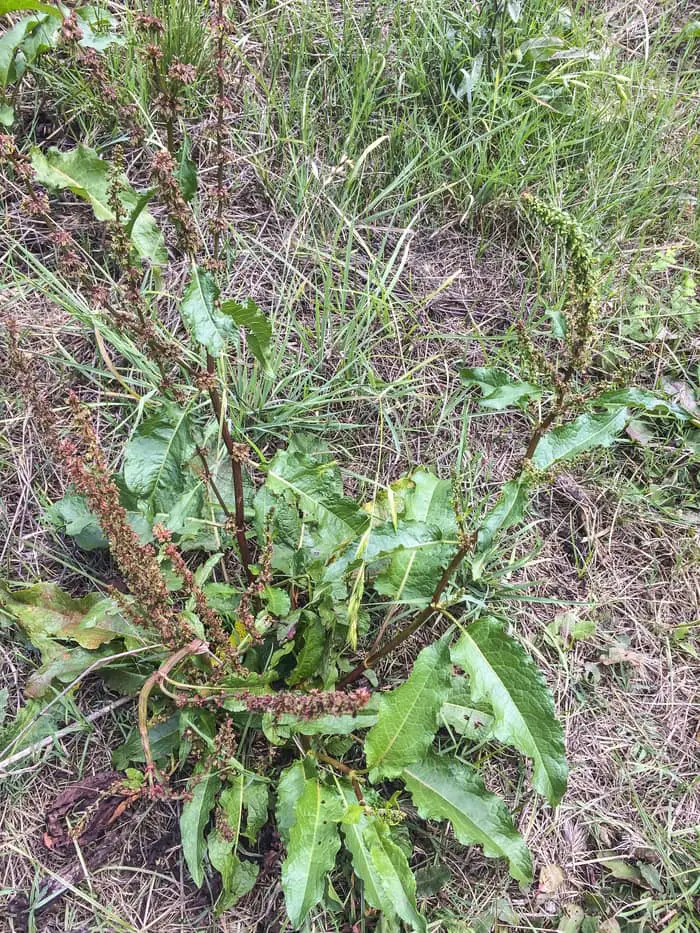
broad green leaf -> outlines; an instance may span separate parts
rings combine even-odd
[[[465,677],[454,677],[448,696],[440,710],[440,722],[459,734],[463,735],[473,741],[481,742],[491,737],[494,718],[490,711],[485,708],[487,704],[482,704],[482,708],[476,707],[473,700],[468,682]]]
[[[303,760],[297,760],[283,771],[280,776],[277,787],[277,798],[275,815],[278,831],[285,846],[289,845],[289,833],[296,820],[296,804],[303,792],[306,780],[306,775]]]
[[[83,495],[69,494],[51,505],[46,509],[45,516],[48,522],[63,533],[74,538],[79,547],[86,551],[108,548],[108,542],[95,515],[89,508]]]
[[[339,473],[335,462],[317,462],[306,454],[290,449],[278,451],[268,467],[266,485],[271,492],[290,498],[297,503],[305,519],[315,524],[319,530],[313,546],[315,558],[326,558],[343,542],[352,540],[368,526],[369,518],[354,501],[343,496]]]
[[[26,10],[33,10],[49,14],[62,20],[63,14],[58,5],[41,2],[41,0],[0,0],[0,15],[5,15],[12,12],[16,12]]]
[[[427,605],[433,594],[437,583],[457,548],[456,534],[450,539],[448,529],[446,538],[441,528],[420,522],[411,522],[400,519],[396,531],[390,526],[373,530],[364,558],[367,562],[375,560],[387,561],[387,566],[375,577],[373,586],[376,592],[398,602],[410,603],[416,606]]]
[[[337,853],[340,847],[340,840],[337,825],[343,814],[343,807],[335,792],[321,784],[318,778],[306,779],[302,791],[294,808],[294,822],[289,832],[287,855],[282,867],[282,886],[289,919],[294,928],[301,926],[308,913],[323,897],[325,877],[334,866]]]
[[[503,801],[497,796],[487,791],[478,772],[468,765],[430,752],[423,760],[407,766],[401,774],[422,819],[450,820],[457,839],[464,845],[479,844],[488,858],[507,858],[511,875],[524,885],[532,881],[532,863],[528,849],[514,826]]]
[[[248,299],[245,304],[230,299],[222,302],[221,307],[222,313],[230,316],[238,327],[245,328],[247,345],[254,356],[262,366],[267,375],[274,376],[274,371],[271,364],[271,346],[272,330],[268,319],[252,299]]]
[[[534,787],[554,806],[560,801],[566,789],[567,771],[563,733],[555,714],[552,697],[540,671],[520,645],[507,635],[502,624],[491,617],[483,617],[468,626],[452,650],[452,661],[469,674],[474,702],[489,701],[494,714],[494,734],[500,741],[512,745],[534,761]]]
[[[452,483],[448,480],[440,479],[433,473],[420,467],[410,474],[411,488],[403,494],[403,516],[404,520],[426,523],[439,527],[446,536],[456,534],[457,526],[453,503]]]
[[[204,878],[205,830],[216,803],[216,796],[221,784],[220,778],[213,772],[198,772],[188,782],[188,789],[192,797],[184,802],[180,819],[180,831],[184,858],[193,881],[198,888],[202,885]]]
[[[123,475],[128,490],[139,498],[148,500],[156,512],[169,512],[186,490],[188,479],[183,467],[194,455],[196,445],[188,413],[171,405],[167,405],[141,423],[127,444],[124,452]]]
[[[148,729],[151,751],[154,761],[169,757],[179,746],[181,733],[179,715],[176,714],[163,721],[154,723]],[[124,743],[116,747],[112,753],[112,764],[118,770],[123,771],[132,763],[137,763],[145,761],[142,741],[138,729],[134,726]]]
[[[293,714],[285,714],[275,718],[274,723],[276,735],[279,739],[287,739],[295,734],[304,735],[329,735],[333,736],[348,735],[355,732],[372,727],[377,721],[378,715],[377,710],[370,705],[361,709],[354,714],[333,715],[328,714],[311,719],[293,716]]]
[[[481,407],[497,410],[502,410],[516,404],[521,406],[525,403],[541,397],[542,391],[536,386],[524,381],[514,380],[505,372],[494,368],[477,367],[460,369],[460,375],[462,382],[466,385],[477,385],[483,394],[480,403]]]
[[[671,399],[664,397],[653,391],[636,387],[630,387],[625,389],[612,390],[604,393],[595,399],[595,405],[607,406],[618,405],[640,408],[646,411],[658,411],[662,414],[672,416],[682,421],[690,420],[690,414]]]
[[[287,678],[287,683],[291,686],[298,684],[303,681],[319,675],[326,650],[327,638],[327,632],[318,616],[307,611],[302,611],[300,616],[301,628],[296,637],[295,642],[299,647],[296,653],[296,665]]]
[[[370,845],[370,858],[376,875],[381,879],[380,883],[383,890],[382,900],[393,904],[393,914],[405,922],[409,928],[417,933],[426,933],[428,927],[425,920],[416,910],[416,880],[408,864],[406,856],[399,846],[392,840],[387,827],[377,824],[377,840]]]
[[[117,22],[116,17],[108,13],[106,9],[90,5],[78,7],[76,13],[83,36],[78,42],[80,47],[93,49],[97,51],[103,51],[113,45],[121,45],[125,44],[125,38],[116,32]]]
[[[351,855],[353,870],[363,883],[365,899],[370,906],[382,911],[388,921],[395,922],[397,918],[404,920],[412,930],[425,931],[426,925],[416,908],[416,882],[404,853],[392,840],[388,829],[374,813],[368,813],[358,807],[359,812],[353,813],[353,817],[344,819],[341,824],[344,843]],[[349,814],[357,808],[357,801],[351,785],[341,781],[339,787]]]
[[[23,53],[23,45],[27,37],[37,30],[48,35],[48,31],[44,25],[47,20],[46,16],[38,16],[34,15],[23,18],[10,28],[6,30],[0,38],[0,88],[4,88],[18,79],[26,62],[26,57]],[[21,64],[16,66],[16,55],[21,57]],[[55,32],[57,27],[53,20],[52,27]]]
[[[25,589],[13,592],[0,588],[0,608],[17,622],[32,644],[41,653],[42,665],[31,677],[27,686],[27,693],[38,697],[47,690],[53,677],[63,681],[72,680],[99,658],[108,656],[121,648],[96,651],[117,640],[136,639],[141,643],[142,635],[121,614],[113,601],[98,594],[77,598],[71,597],[55,584],[39,583]],[[73,642],[71,647],[64,642]]]
[[[228,340],[236,335],[237,331],[232,319],[221,312],[217,306],[219,291],[212,274],[193,265],[190,280],[185,288],[180,306],[180,313],[188,330],[196,341],[204,346],[212,356],[217,357],[224,349]]]
[[[96,151],[81,144],[69,151],[61,151],[52,146],[46,154],[36,147],[32,150],[32,164],[38,181],[50,188],[59,190],[67,189],[89,202],[97,220],[114,221],[114,214],[109,204],[108,191],[110,180],[110,164],[100,158]],[[163,264],[167,259],[163,236],[150,212],[143,210],[134,224],[131,237],[138,254],[156,264]],[[119,196],[128,217],[137,205],[139,196],[124,177],[124,186]]]
[[[0,125],[7,127],[12,126],[15,118],[15,113],[13,108],[8,104],[2,103],[4,104],[0,104]]]
[[[471,561],[472,576],[476,580],[480,579],[484,564],[488,559],[488,550],[498,532],[505,531],[522,520],[529,502],[529,488],[527,483],[522,477],[505,483],[496,502],[483,519],[478,530],[475,551],[475,555]]]
[[[431,744],[438,727],[439,711],[448,694],[450,686],[450,657],[447,644],[443,639],[421,651],[407,680],[400,687],[380,696],[378,721],[367,734],[365,741],[365,752],[371,780],[398,777],[405,766],[423,757]]]
[[[255,863],[248,861],[242,861],[235,850],[235,843],[215,829],[209,836],[207,842],[209,859],[212,865],[221,875],[222,883],[222,889],[215,905],[215,913],[218,915],[234,906],[239,900],[253,888],[258,876],[259,868]]]
[[[269,796],[267,783],[254,775],[248,774],[244,776],[247,782],[244,788],[244,803],[247,813],[244,834],[251,843],[255,844],[260,829],[266,824],[268,817]]]
[[[560,460],[569,460],[596,447],[609,447],[624,429],[630,417],[629,409],[623,407],[617,411],[600,414],[582,414],[571,423],[551,429],[540,440],[533,454],[532,463],[537,469],[545,470]]]

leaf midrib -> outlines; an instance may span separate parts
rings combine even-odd
[[[426,688],[430,677],[435,669],[434,665],[430,671],[426,670],[422,684],[407,712],[400,724],[400,728],[396,730],[393,739],[391,739],[386,747],[384,755],[375,763],[374,768],[378,767],[385,761],[387,756],[404,730],[405,725],[416,706],[419,699],[422,695]]]

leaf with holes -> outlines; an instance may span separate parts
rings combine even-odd
[[[553,701],[542,674],[520,645],[507,635],[502,624],[491,617],[483,617],[467,627],[452,650],[452,660],[469,675],[474,703],[486,701],[491,705],[495,719],[493,729],[496,739],[513,746],[533,760],[534,768],[533,782],[535,787],[554,806],[560,801],[566,789],[567,769],[562,728],[556,718]]]
[[[449,692],[450,686],[450,656],[447,644],[444,639],[421,651],[407,680],[399,687],[381,696],[379,703],[378,721],[367,734],[365,741],[365,752],[371,780],[398,777],[405,766],[422,758],[431,744],[438,727],[439,711]]]
[[[532,881],[532,864],[529,852],[513,823],[503,801],[497,796],[486,790],[482,779],[476,770],[465,763],[430,752],[422,761],[407,766],[401,775],[422,819],[450,820],[457,839],[464,845],[479,844],[488,858],[506,858],[511,875],[524,885]]]

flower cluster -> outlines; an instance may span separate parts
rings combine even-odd
[[[197,584],[193,574],[172,539],[171,532],[162,525],[156,525],[153,529],[154,536],[162,546],[162,553],[170,562],[174,571],[181,580],[180,591],[193,598],[195,611],[203,626],[208,640],[218,655],[223,661],[237,670],[242,670],[237,647],[232,643],[221,618],[209,604],[205,594]]]
[[[350,692],[338,691],[311,690],[306,693],[288,691],[272,694],[254,694],[247,692],[237,693],[236,699],[242,700],[249,712],[270,714],[276,718],[290,714],[306,720],[310,720],[325,715],[354,715],[369,702],[371,695],[369,688],[359,688]]]
[[[28,157],[19,151],[12,136],[8,134],[0,134],[0,165],[6,165],[11,168],[18,183],[21,184],[26,194],[20,207],[23,212],[31,216],[48,216],[50,209],[48,198],[45,192],[34,185],[34,172]]]
[[[152,163],[152,179],[157,187],[168,212],[169,217],[174,224],[177,232],[179,245],[183,252],[191,256],[195,254],[198,242],[192,213],[183,196],[179,184],[175,177],[176,166],[173,156],[167,150],[163,149],[155,153]]]

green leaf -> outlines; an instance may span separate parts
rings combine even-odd
[[[126,40],[115,31],[117,24],[117,19],[102,8],[90,5],[78,7],[76,13],[83,36],[78,42],[79,47],[103,51],[113,45],[124,45]]]
[[[228,340],[236,335],[237,329],[230,318],[217,309],[216,305],[219,295],[219,291],[212,274],[193,264],[190,280],[184,291],[180,307],[180,312],[184,322],[194,339],[205,347],[212,356],[217,357],[224,349]]]
[[[87,551],[108,548],[108,542],[95,515],[89,508],[83,495],[69,494],[51,505],[46,509],[45,516],[48,522],[63,533],[74,538],[79,547]]]
[[[169,512],[186,490],[188,478],[183,469],[185,465],[194,455],[196,445],[188,413],[168,403],[140,424],[127,444],[124,453],[123,469],[124,481],[129,491],[138,497],[149,501],[156,512]]]
[[[349,809],[341,825],[344,843],[351,855],[354,873],[363,881],[365,899],[370,906],[382,911],[389,922],[395,922],[397,917],[405,921],[412,930],[425,931],[426,925],[416,908],[416,882],[404,853],[392,840],[388,829],[376,814],[366,812],[361,808],[355,813],[357,801],[351,786],[345,782],[338,782],[345,806]],[[355,815],[351,818],[346,817],[351,813]]]
[[[287,683],[292,686],[319,674],[326,649],[327,633],[320,619],[316,615],[303,610],[299,618],[302,623],[301,631],[297,635],[295,640],[298,647],[295,666],[287,678]]]
[[[305,454],[291,449],[278,451],[268,467],[266,486],[273,493],[290,498],[297,503],[305,519],[317,526],[319,533],[314,542],[314,557],[322,559],[329,556],[341,543],[352,540],[368,526],[369,518],[352,500],[343,496],[338,469],[334,462],[318,462]]]
[[[494,410],[502,410],[516,404],[520,406],[534,399],[538,399],[542,396],[542,392],[536,385],[523,381],[513,380],[508,374],[500,370],[492,368],[478,367],[474,368],[463,368],[460,372],[460,378],[465,385],[477,385],[483,394],[479,404],[483,407]]]
[[[499,797],[487,791],[480,774],[467,764],[430,753],[423,761],[409,765],[401,774],[422,819],[450,820],[457,839],[464,845],[479,844],[488,858],[507,858],[511,875],[524,885],[532,881],[532,864],[529,852],[520,835],[515,828],[505,805]]]
[[[304,789],[306,778],[303,760],[297,760],[282,772],[279,779],[277,789],[277,798],[275,815],[278,831],[285,846],[289,845],[289,833],[296,820],[296,803]]]
[[[494,718],[485,708],[475,707],[467,679],[463,677],[454,677],[449,694],[440,711],[440,721],[456,732],[478,743],[491,737]],[[486,707],[487,703],[481,706]]]
[[[271,346],[272,330],[268,319],[252,299],[248,299],[245,304],[230,299],[222,302],[221,307],[222,313],[230,316],[238,327],[245,328],[247,345],[254,356],[262,366],[265,373],[270,376],[274,376],[274,372],[271,362]]]
[[[97,220],[114,221],[114,214],[109,204],[108,192],[110,181],[110,165],[93,150],[81,144],[71,150],[63,152],[52,146],[46,154],[36,147],[31,152],[33,166],[38,181],[50,188],[59,190],[67,189],[89,202]],[[131,238],[139,255],[155,264],[163,264],[167,259],[163,236],[150,212],[142,210],[133,226]],[[128,217],[138,205],[139,196],[123,177],[124,186],[119,196]]]
[[[545,470],[560,460],[569,460],[587,451],[597,447],[609,447],[625,428],[630,416],[628,408],[622,408],[617,411],[594,415],[582,414],[571,423],[552,429],[541,438],[532,457],[532,463],[537,469]]]
[[[294,822],[290,829],[287,856],[282,867],[282,886],[289,919],[294,928],[300,927],[308,913],[323,897],[325,878],[334,866],[340,842],[337,824],[343,814],[343,808],[336,794],[330,789],[321,784],[318,778],[306,779],[303,788],[294,808]]]
[[[215,829],[209,836],[207,842],[209,859],[212,865],[221,875],[222,883],[222,889],[215,905],[215,913],[218,915],[234,906],[240,899],[252,889],[257,879],[259,870],[257,865],[249,861],[242,861],[234,849],[236,844]]]
[[[188,789],[192,797],[184,802],[180,819],[180,830],[184,858],[193,881],[198,888],[202,886],[204,878],[204,860],[205,848],[204,832],[216,803],[216,796],[221,784],[220,778],[216,774],[209,772],[197,772],[188,782]]]
[[[26,10],[33,10],[52,15],[62,20],[63,15],[58,5],[41,2],[41,0],[0,0],[0,15],[5,15],[12,12],[16,12]]]
[[[566,790],[567,768],[562,728],[556,718],[553,700],[540,671],[519,644],[507,635],[502,624],[491,617],[483,617],[467,627],[452,651],[452,660],[470,675],[473,702],[488,700],[495,716],[494,734],[501,741],[512,745],[534,761],[533,785],[555,807]]]
[[[521,479],[515,479],[505,483],[497,500],[493,507],[487,514],[479,527],[476,550],[480,552],[488,548],[497,532],[507,530],[522,520],[529,501],[527,484]]]
[[[423,757],[431,744],[438,727],[439,711],[448,694],[450,686],[450,657],[447,644],[443,639],[421,651],[407,680],[399,687],[380,697],[378,722],[365,737],[365,752],[371,780],[398,777],[405,766]]]
[[[15,55],[22,52],[22,47],[26,37],[39,26],[43,27],[46,17],[29,16],[22,19],[6,31],[0,38],[0,87],[4,88],[10,83],[14,82],[20,77],[26,58],[20,54],[22,62],[18,72]],[[6,105],[11,113],[12,108]],[[4,125],[10,125],[12,120]]]
[[[284,714],[275,718],[274,723],[276,735],[280,739],[289,739],[293,734],[308,735],[329,735],[333,736],[348,735],[357,731],[370,728],[377,722],[378,715],[376,710],[367,706],[352,714],[335,715],[327,714],[312,719],[297,717],[292,714]]]
[[[663,397],[653,391],[636,387],[629,387],[624,389],[614,390],[604,393],[595,399],[595,405],[608,406],[617,405],[640,408],[646,411],[657,411],[664,415],[672,416],[681,421],[691,420],[689,413],[671,399]]]
[[[175,714],[167,719],[149,726],[148,732],[152,756],[155,762],[168,757],[178,748],[180,741],[180,732],[179,715]],[[115,769],[122,771],[132,762],[141,762],[145,761],[143,746],[138,729],[134,727],[123,744],[116,747],[112,753],[112,763]]]
[[[72,680],[99,658],[109,656],[114,650],[106,649],[97,654],[97,650],[117,640],[128,638],[142,640],[142,635],[121,614],[112,600],[93,594],[79,598],[72,598],[55,584],[39,583],[25,589],[12,592],[0,587],[0,607],[18,623],[34,647],[41,651],[42,665],[31,677],[25,689],[30,696],[41,696],[48,688],[52,679]],[[74,643],[70,648],[64,642]],[[75,644],[87,650],[81,651]]]
[[[191,144],[189,136],[185,135],[181,146],[177,154],[177,167],[176,177],[179,183],[182,196],[186,202],[191,201],[196,193],[198,181],[197,176],[197,166],[191,158]]]
[[[13,124],[15,117],[14,109],[8,104],[0,104],[0,125],[7,127],[9,127]]]

